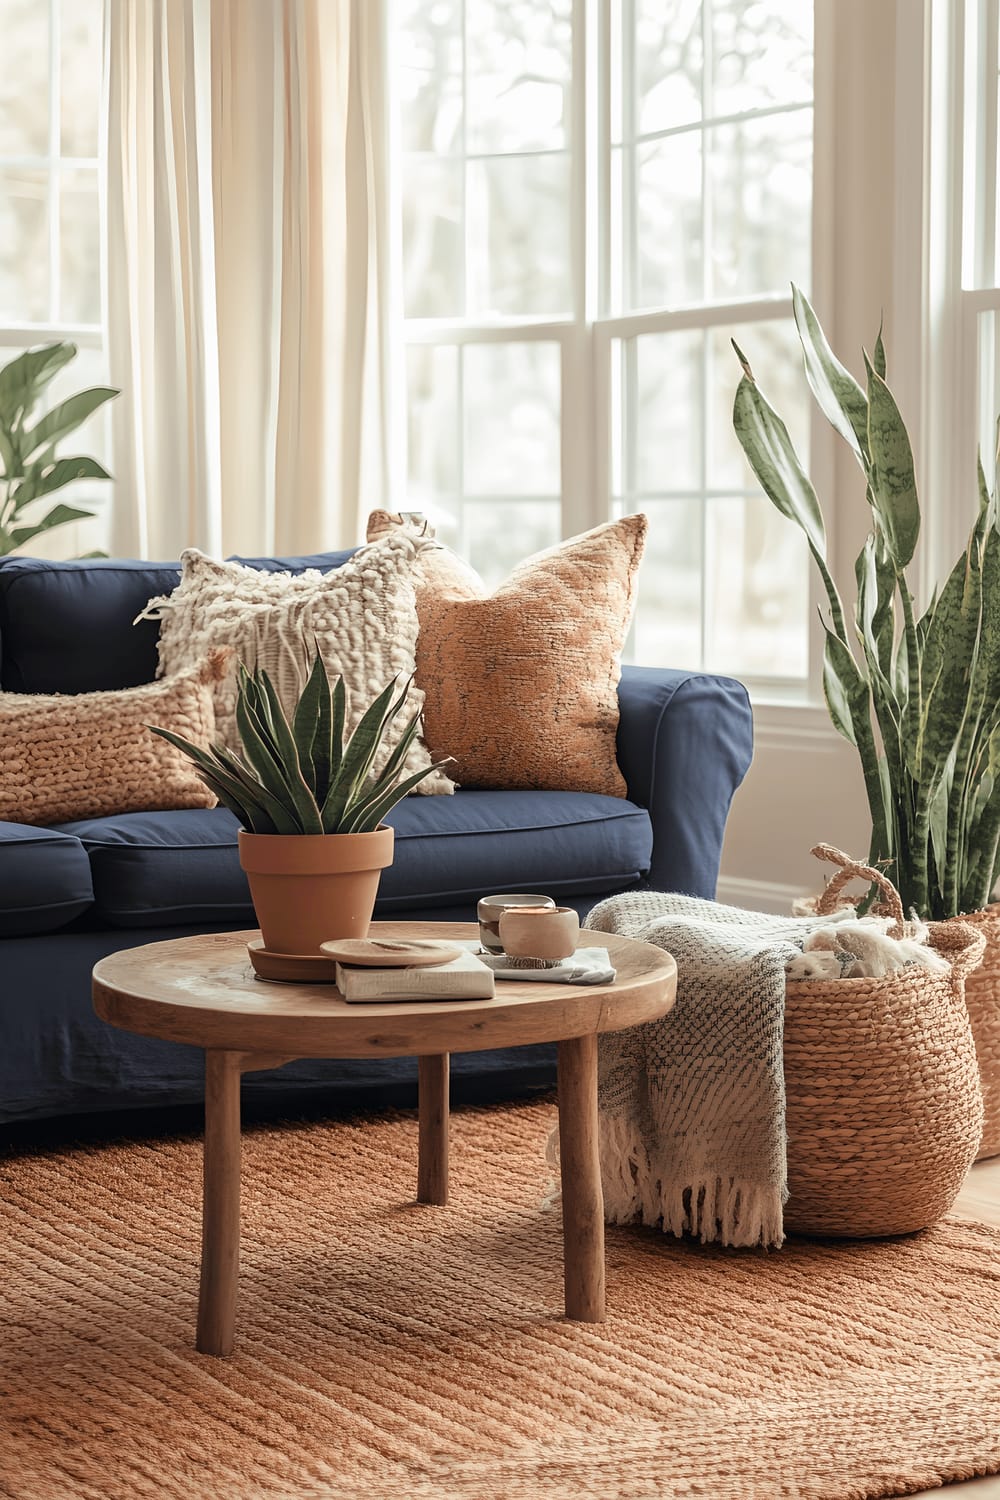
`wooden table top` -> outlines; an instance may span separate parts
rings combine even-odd
[[[443,1054],[556,1041],[633,1026],[660,1017],[673,1008],[677,969],[673,957],[659,948],[612,934],[581,932],[580,946],[607,947],[618,976],[613,984],[587,986],[526,981],[498,981],[494,999],[347,1004],[333,985],[272,983],[256,979],[245,945],[260,933],[249,931],[174,939],[120,951],[99,961],[93,971],[93,1001],[98,1016],[123,1029],[205,1048],[283,1053],[299,1057],[360,1057]],[[377,922],[370,927],[373,937],[476,940],[479,930],[473,923]]]

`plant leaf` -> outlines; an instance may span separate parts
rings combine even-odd
[[[61,460],[48,464],[37,463],[27,466],[24,478],[12,492],[16,511],[33,501],[79,479],[87,478],[101,480],[110,479],[110,474],[97,461],[88,457],[83,456]]]
[[[93,387],[78,393],[50,409],[33,428],[25,432],[21,444],[22,460],[26,460],[39,449],[56,443],[80,426],[95,410],[120,393],[115,389],[103,387]]]
[[[832,352],[814,311],[801,290],[792,285],[793,312],[803,352],[807,379],[816,401],[832,426],[848,442],[866,473],[868,466],[868,421],[867,398],[861,386]]]
[[[277,763],[286,783],[304,833],[321,835],[324,831],[320,810],[305,775],[292,728],[288,721],[270,677],[264,669],[259,669],[258,679],[269,713],[272,730],[275,739]]]
[[[34,407],[43,389],[59,371],[76,356],[77,346],[70,342],[58,342],[26,351],[0,369],[0,407],[15,432],[20,429],[24,418]]]
[[[33,525],[16,527],[11,528],[10,534],[15,546],[21,546],[36,536],[47,532],[56,527],[74,521],[92,518],[94,512],[61,504],[58,504],[48,511],[43,518]]]
[[[869,481],[873,505],[897,572],[903,570],[913,557],[919,533],[920,517],[912,451],[906,428],[891,391],[865,356],[868,375],[868,439],[871,462]]]
[[[383,790],[358,808],[345,823],[342,832],[358,832],[373,831],[378,827],[385,815],[428,775],[449,763],[447,759],[412,774],[396,785]]]
[[[393,705],[392,696],[397,683],[394,678],[382,691],[365,712],[344,748],[338,768],[322,810],[323,827],[326,832],[337,832],[345,810],[366,778],[388,724],[402,702],[402,698]]]

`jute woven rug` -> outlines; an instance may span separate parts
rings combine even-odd
[[[191,1140],[82,1148],[0,1160],[0,1494],[12,1500],[437,1500],[647,1500],[699,1495],[716,1500],[838,1500],[906,1494],[944,1481],[1000,1470],[1000,1231],[955,1220],[903,1241],[848,1244],[792,1242],[774,1254],[699,1248],[639,1228],[609,1231],[609,1322],[597,1327],[562,1321],[559,1214],[538,1207],[548,1177],[541,1153],[554,1110],[536,1103],[453,1118],[453,1203],[443,1210],[414,1204],[416,1129],[411,1115],[356,1122],[246,1132],[243,1264],[237,1354],[224,1361],[193,1352],[198,1252],[200,1142]]]

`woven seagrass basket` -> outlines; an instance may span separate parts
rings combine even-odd
[[[964,1000],[964,979],[981,959],[985,938],[970,926],[954,921],[930,924],[930,943],[952,966],[945,975],[912,964],[879,978],[787,981],[784,1052],[788,1145],[788,1199],[783,1220],[788,1231],[847,1237],[889,1236],[923,1229],[948,1211],[979,1148],[984,1117],[974,1041]],[[908,932],[898,892],[882,874],[826,845],[818,845],[812,852],[841,866],[815,905],[820,915],[835,910],[844,885],[855,877],[882,887],[887,912],[895,919],[888,934],[898,938]]]
[[[985,935],[986,945],[981,965],[966,978],[965,997],[977,1053],[984,1104],[984,1127],[978,1160],[1000,1155],[1000,904],[994,904],[952,920],[972,926]]]

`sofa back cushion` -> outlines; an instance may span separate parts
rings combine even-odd
[[[19,693],[78,693],[131,687],[154,680],[157,664],[158,621],[148,620],[133,624],[151,597],[171,592],[181,578],[178,564],[127,560],[90,559],[62,562],[15,556],[0,561],[0,688]],[[238,559],[268,571],[301,572],[310,567],[325,571],[338,567],[353,554],[352,550],[301,557]]]

